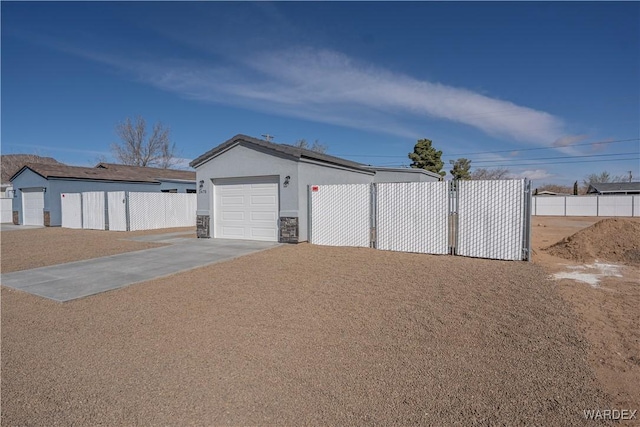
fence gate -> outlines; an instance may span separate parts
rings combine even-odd
[[[127,200],[125,191],[119,191],[115,192],[107,192],[107,198],[109,221],[109,231],[127,231]]]
[[[456,254],[464,256],[508,260],[523,260],[529,257],[528,249],[530,222],[530,183],[523,180],[497,180],[493,181],[457,181],[457,187],[458,209],[457,213]]]
[[[439,182],[385,183],[375,184],[377,205],[376,209],[377,213],[376,230],[377,237],[376,244],[377,249],[434,254],[445,254],[449,253],[448,232],[448,214],[447,210],[448,200],[448,182]]]
[[[339,185],[324,185],[320,186],[314,185],[309,187],[309,224],[313,224],[309,229],[310,234],[309,241],[314,244],[333,246],[346,246],[369,247],[371,241],[372,217],[371,186],[367,184],[343,184]]]
[[[82,192],[82,228],[87,229],[105,230],[105,197],[104,192],[101,191],[97,192]]]
[[[530,180],[502,180],[498,181],[476,181],[317,185],[309,186],[309,241],[314,244],[334,246],[370,246],[378,249],[433,254],[450,254],[474,257],[508,260],[530,260],[531,195]]]
[[[82,198],[81,193],[61,193],[61,226],[67,228],[78,229],[82,229]]]

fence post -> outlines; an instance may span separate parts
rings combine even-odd
[[[460,193],[460,184],[453,185],[453,180],[449,187],[453,193],[452,199],[455,206],[452,206],[454,219],[453,220],[453,236],[454,246],[452,252],[453,255],[457,255],[457,249],[459,246],[459,213],[460,207],[459,203]]]
[[[531,184],[531,180],[525,179],[524,186],[524,207],[523,212],[524,216],[523,227],[523,259],[531,262],[531,227],[532,199]],[[566,196],[565,198],[565,217],[566,215]]]
[[[129,199],[129,191],[125,191],[125,209],[126,227],[126,231],[130,231],[130,218]]]
[[[370,186],[370,248],[377,248],[377,187],[375,183],[371,183]]]
[[[601,216],[599,214],[599,200],[600,196],[598,195],[596,195],[596,217],[597,217]]]
[[[308,237],[307,235],[308,240],[307,240],[311,245],[312,241],[312,199],[311,201],[312,194],[311,189],[311,185],[307,185],[307,195],[308,193],[307,202],[307,229]]]
[[[108,203],[108,193],[109,192],[105,191],[103,192],[104,206],[105,228],[105,230],[110,230],[109,218]]]
[[[80,228],[83,229],[84,229],[84,221],[83,206],[84,202],[83,198],[83,194],[81,191],[80,196]]]

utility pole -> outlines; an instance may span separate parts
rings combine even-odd
[[[260,136],[264,137],[267,142],[271,142],[271,141],[274,137],[274,136],[267,133],[268,134],[263,134]]]
[[[628,171],[629,175],[629,182],[632,182],[632,171],[630,171],[632,170]]]

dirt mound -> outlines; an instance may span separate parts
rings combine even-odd
[[[640,221],[624,218],[609,218],[600,221],[544,249],[549,254],[574,261],[585,262],[596,260],[614,262],[632,265],[640,265]]]

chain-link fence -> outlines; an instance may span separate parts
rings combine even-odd
[[[378,249],[433,254],[450,254],[484,258],[511,260],[526,260],[530,259],[531,197],[530,180],[501,180],[493,181],[358,184],[336,185],[314,185],[309,187],[309,230],[311,243],[334,246],[370,246]]]

